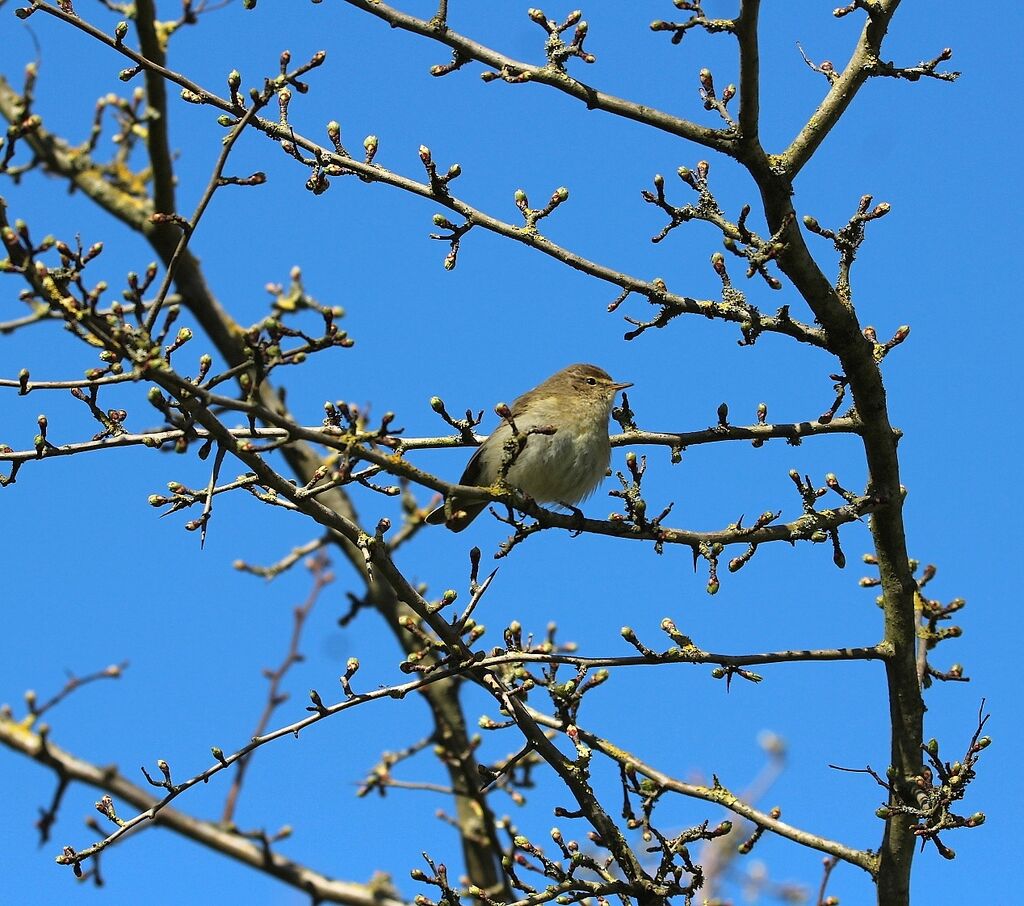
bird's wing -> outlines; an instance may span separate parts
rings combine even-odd
[[[479,479],[482,463],[481,451],[484,449],[482,443],[474,452],[467,464],[458,484],[475,486],[480,484]]]
[[[459,483],[463,485],[476,486],[484,486],[490,484],[494,476],[484,476],[484,457],[492,454],[494,448],[500,449],[512,432],[507,424],[502,423],[484,441],[474,452],[467,464]]]

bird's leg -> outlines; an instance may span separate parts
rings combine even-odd
[[[577,537],[583,532],[584,526],[584,515],[581,509],[571,504],[560,502],[559,505],[570,511],[574,521],[574,526],[570,530],[570,537]]]

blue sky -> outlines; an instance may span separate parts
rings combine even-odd
[[[909,66],[951,44],[960,82],[873,80],[797,180],[797,209],[837,228],[867,192],[894,209],[870,229],[853,274],[859,317],[886,338],[905,323],[913,333],[883,364],[892,421],[906,432],[900,447],[911,555],[940,568],[929,592],[944,600],[967,597],[962,639],[939,646],[937,667],[960,661],[973,682],[930,689],[926,730],[952,759],[968,744],[981,698],[987,697],[993,738],[963,812],[986,811],[986,826],[946,837],[959,856],[947,864],[930,847],[914,863],[917,902],[1000,901],[1016,823],[1005,783],[1022,742],[1014,665],[1020,544],[1016,527],[1018,423],[1014,308],[1019,291],[1009,219],[1020,203],[1020,178],[1010,159],[1022,110],[1005,64],[1019,52],[1022,12],[1007,4],[998,28],[966,27],[959,6],[905,1],[894,21],[883,56]],[[383,187],[339,179],[319,198],[303,190],[306,172],[256,133],[241,139],[229,172],[267,171],[266,186],[219,192],[192,242],[216,294],[246,324],[267,313],[266,282],[284,282],[296,263],[319,301],[343,306],[355,347],[323,354],[289,376],[289,405],[308,424],[320,421],[324,399],[344,399],[395,412],[410,436],[445,433],[427,400],[438,393],[453,411],[492,409],[571,361],[593,361],[625,381],[642,428],[686,431],[708,427],[724,400],[735,423],[751,423],[762,400],[774,421],[808,420],[830,406],[832,360],[773,335],[741,349],[735,328],[685,317],[626,344],[622,315],[650,316],[635,297],[608,315],[614,291],[530,250],[476,230],[466,238],[454,273],[441,268],[447,246],[428,240],[436,207]],[[50,716],[56,744],[141,780],[137,767],[164,757],[181,778],[208,766],[211,744],[233,751],[248,738],[265,698],[260,670],[284,656],[293,607],[306,597],[309,578],[297,570],[269,584],[230,569],[235,558],[267,564],[317,534],[299,518],[240,496],[219,501],[205,551],[177,515],[160,520],[145,500],[171,480],[202,486],[209,468],[195,457],[134,450],[27,465],[1,496],[5,630],[0,638],[0,698],[19,710],[26,687],[46,697],[65,677],[130,658],[124,678],[83,690]],[[514,221],[513,191],[523,187],[535,203],[563,184],[572,196],[544,225],[544,234],[584,255],[698,298],[715,297],[718,281],[707,260],[719,246],[711,227],[693,222],[652,246],[664,219],[638,195],[658,172],[667,174],[670,200],[689,200],[672,173],[707,156],[699,148],[594,111],[539,85],[483,84],[477,65],[440,80],[426,74],[449,53],[341,4],[262,4],[251,14],[234,3],[173,38],[170,64],[217,91],[235,67],[248,87],[275,73],[282,48],[300,60],[325,47],[329,59],[292,103],[292,122],[312,136],[336,118],[349,148],[376,133],[383,166],[420,178],[419,144],[442,166],[462,164],[457,193],[483,210]],[[505,559],[480,615],[495,639],[512,618],[539,633],[551,619],[587,654],[629,654],[617,631],[626,622],[651,641],[668,615],[704,649],[729,652],[874,644],[883,631],[872,593],[857,587],[868,532],[855,525],[842,534],[850,566],[836,571],[827,546],[763,549],[711,599],[687,552],[542,532]],[[886,768],[888,747],[884,678],[878,665],[796,666],[765,668],[763,684],[723,686],[700,667],[623,670],[588,700],[580,719],[667,772],[744,787],[763,764],[757,734],[768,729],[788,741],[788,767],[762,804],[782,806],[785,820],[860,847],[877,846],[879,790],[866,777],[830,771],[828,763]],[[295,826],[282,851],[330,875],[358,881],[387,870],[408,897],[420,891],[407,877],[423,849],[455,866],[458,840],[432,813],[448,801],[419,791],[356,800],[355,787],[384,750],[404,747],[430,730],[424,706],[413,700],[361,707],[257,753],[238,814],[242,827]],[[95,838],[82,824],[98,794],[71,788],[51,841],[39,849],[32,824],[53,791],[47,771],[4,752],[0,870],[10,902],[214,902],[302,903],[302,895],[161,830],[148,830],[105,854],[106,891],[81,888],[52,859],[65,842],[80,848]],[[649,448],[648,500],[675,504],[671,524],[704,530],[770,509],[799,512],[788,469],[862,488],[865,469],[854,440],[828,436],[803,443],[696,447],[673,467],[665,450]],[[709,65],[721,86],[736,78],[731,40],[691,33],[679,48],[647,30],[649,19],[679,17],[669,2],[605,3],[584,6],[596,65],[570,64],[575,75],[598,87],[714,126],[697,99],[697,70]],[[797,40],[812,59],[844,62],[859,30],[860,14],[834,21],[829,3],[764,4],[764,145],[780,151],[814,108],[826,84],[801,62]],[[7,6],[0,15],[8,78],[42,50],[37,108],[48,128],[78,141],[87,134],[96,96],[120,90],[121,58],[42,14],[22,25]],[[355,575],[339,561],[337,582],[315,608],[277,725],[297,719],[313,686],[332,701],[345,658],[359,656],[363,689],[399,679],[397,648],[373,614],[338,628]],[[144,243],[58,183],[33,174],[0,192],[36,234],[107,242],[95,271],[114,287],[153,258]],[[505,527],[483,517],[465,534],[425,531],[398,562],[433,591],[465,587],[470,545],[493,552]],[[0,339],[0,377],[67,378],[94,364],[91,354],[58,328],[39,327]],[[54,443],[89,438],[96,427],[69,396],[0,393],[0,443],[27,448],[45,411]],[[170,112],[182,210],[191,212],[217,155],[221,131],[209,110],[174,102]],[[520,10],[452,1],[451,26],[520,59],[540,60],[543,33]],[[775,881],[818,885],[820,856],[766,835],[754,852]],[[503,803],[521,829],[543,842],[564,794],[542,781],[522,809]],[[737,167],[711,158],[711,183],[727,212],[757,198]],[[223,774],[179,803],[200,817],[217,817],[229,782]],[[856,869],[839,866],[829,889],[846,903],[868,902],[872,891]],[[750,282],[753,303],[811,318],[789,285],[777,293]],[[109,395],[138,429],[155,423],[139,387]],[[460,472],[466,451],[419,453],[416,462],[451,479]],[[680,802],[671,814],[678,828],[720,814],[699,803]],[[16,279],[0,281],[0,321],[21,313]],[[396,508],[375,494],[356,500],[366,525]],[[428,755],[400,768],[403,780],[440,780]],[[484,754],[496,759],[519,747],[511,731],[485,739]],[[82,0],[78,12],[111,30],[115,18]],[[472,692],[465,697],[469,719],[495,710]],[[809,237],[828,274],[836,264],[827,242]],[[616,503],[599,491],[586,510],[604,516]],[[429,16],[433,4],[408,0],[402,8]],[[709,1],[708,13],[730,15],[734,4]]]

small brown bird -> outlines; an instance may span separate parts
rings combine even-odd
[[[533,429],[553,428],[553,433],[530,433],[523,448],[507,470],[506,481],[538,502],[552,502],[571,506],[588,498],[602,481],[610,462],[608,424],[616,392],[633,384],[616,382],[603,369],[591,364],[574,364],[558,372],[515,400],[511,407],[511,418],[521,436]],[[498,479],[507,441],[512,437],[512,427],[505,420],[474,452],[459,482],[463,485],[489,487]],[[427,523],[444,524],[453,531],[461,531],[488,505],[487,501],[464,501],[455,496],[450,502],[450,517],[446,518],[444,503],[427,516]]]

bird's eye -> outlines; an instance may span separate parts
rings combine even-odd
[[[592,386],[596,385],[597,381],[594,377],[590,377],[585,380],[587,384]]]

